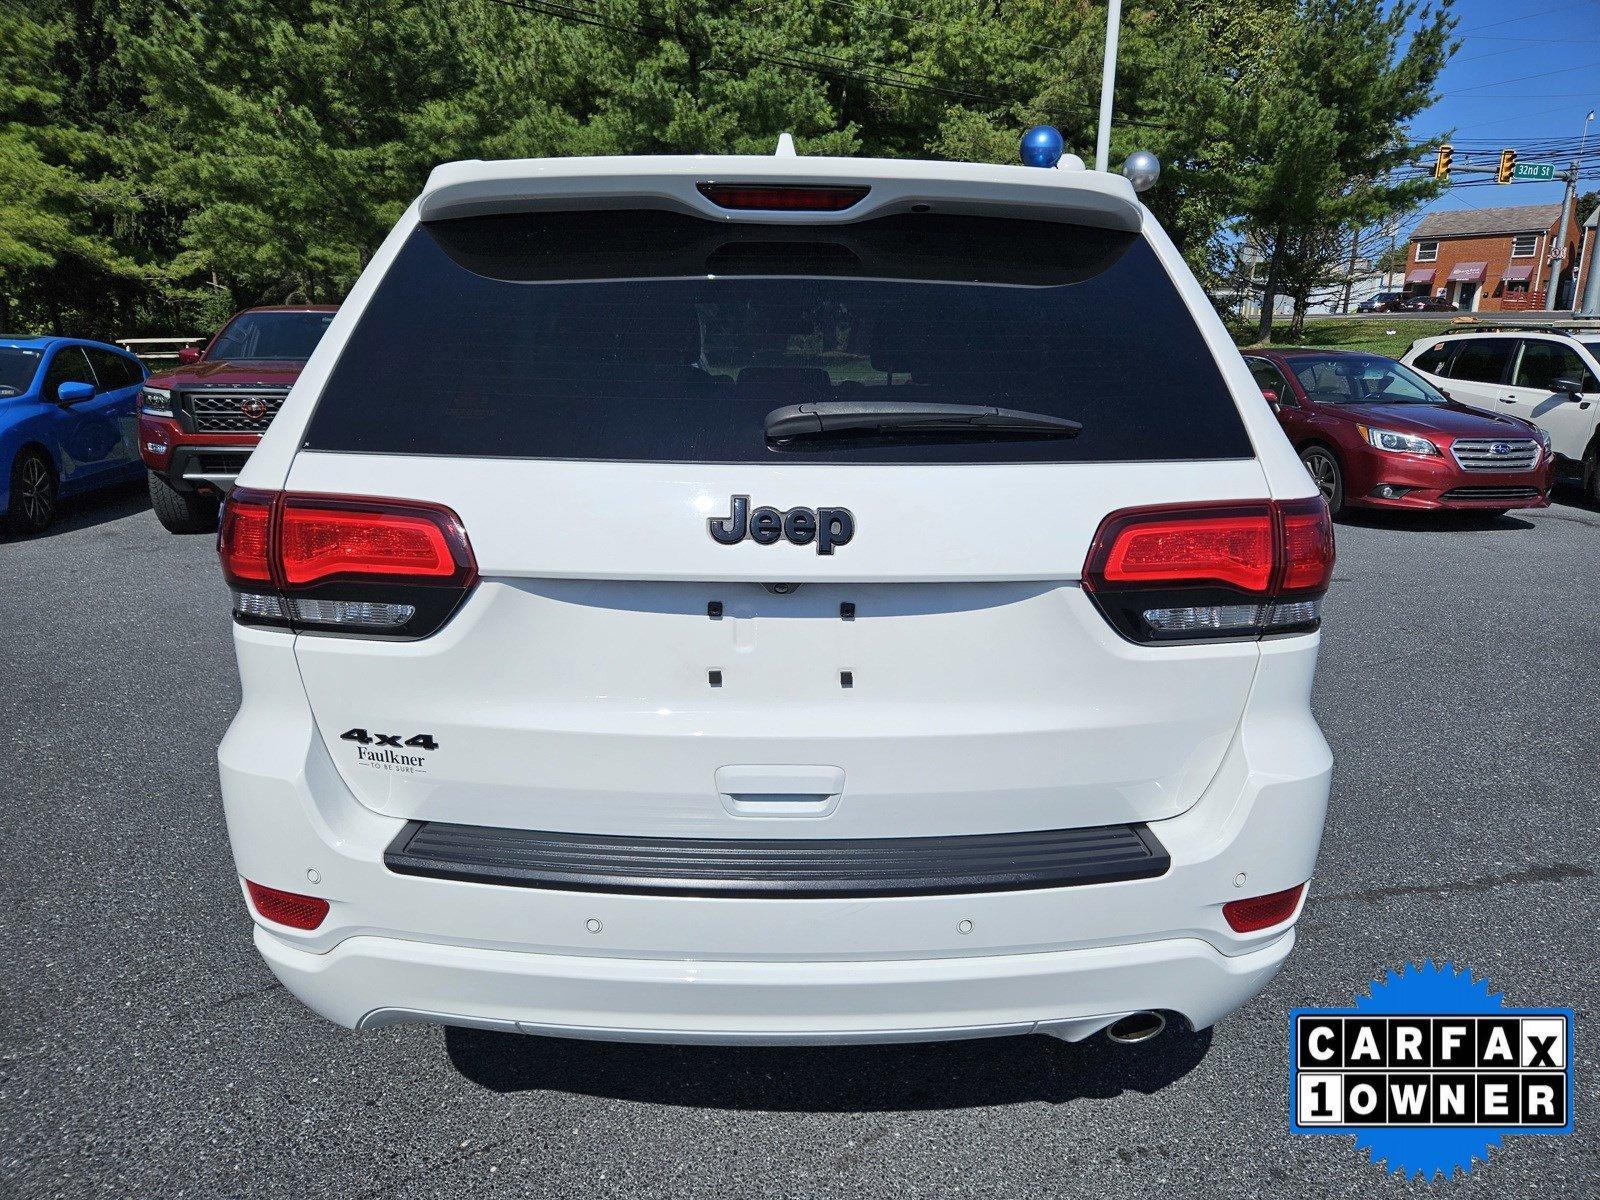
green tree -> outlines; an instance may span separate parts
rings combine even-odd
[[[1316,231],[1370,225],[1436,194],[1438,184],[1427,178],[1400,178],[1393,174],[1427,151],[1410,143],[1404,126],[1434,99],[1433,86],[1453,50],[1451,0],[1438,6],[1404,0],[1385,10],[1382,0],[1303,0],[1256,87],[1239,95],[1236,110],[1238,213],[1271,248],[1258,331],[1259,340],[1268,341],[1286,264],[1295,249],[1318,236]]]
[[[72,326],[85,332],[99,332],[107,323],[107,309],[93,301],[137,288],[138,266],[120,251],[108,233],[118,204],[115,194],[99,186],[95,173],[95,138],[71,119],[68,101],[76,80],[71,71],[62,68],[75,26],[71,20],[39,21],[27,7],[8,4],[0,15],[0,58],[8,67],[0,76],[0,328],[47,323],[55,330]]]

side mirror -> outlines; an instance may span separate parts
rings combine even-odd
[[[1263,397],[1269,404],[1275,408],[1279,407],[1282,403],[1279,393],[1276,389],[1268,388],[1262,388],[1261,393]]]
[[[1553,380],[1553,391],[1564,393],[1575,399],[1582,395],[1583,387],[1582,379],[1572,376],[1564,376]]]
[[[57,393],[58,402],[63,406],[69,406],[87,400],[92,399],[95,394],[94,386],[88,383],[69,381],[58,384]]]
[[[202,352],[199,348],[190,346],[181,348],[178,352],[177,356],[177,360],[180,364],[189,365],[200,361]]]

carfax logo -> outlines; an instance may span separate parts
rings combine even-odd
[[[1292,1132],[1303,1134],[1354,1134],[1371,1161],[1407,1176],[1451,1175],[1457,1166],[1467,1172],[1508,1134],[1567,1134],[1573,1129],[1573,1013],[1566,1009],[1511,1009],[1484,979],[1474,981],[1468,972],[1431,963],[1390,972],[1350,1009],[1298,1009],[1290,1014],[1290,1115]]]

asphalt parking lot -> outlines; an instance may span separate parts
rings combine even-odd
[[[1174,1031],[1139,1049],[1032,1038],[944,1045],[823,1050],[613,1046],[414,1027],[353,1034],[316,1020],[281,989],[254,953],[225,837],[212,754],[238,700],[226,600],[209,538],[166,535],[136,490],[74,507],[47,537],[0,544],[0,964],[0,1194],[24,1196],[463,1196],[468,1195],[1003,1196],[1595,1195],[1600,1166],[1596,1113],[1600,938],[1600,512],[1568,505],[1496,521],[1364,520],[1339,526],[1340,565],[1328,612],[1316,707],[1337,759],[1332,812],[1298,950],[1267,991],[1234,1017],[1200,1035]],[[1342,1137],[1296,1138],[1286,1132],[1285,1012],[1298,1005],[1342,1005],[1385,969],[1430,956],[1486,972],[1514,1005],[1569,1005],[1578,1011],[1578,1130],[1572,1137],[1512,1137],[1469,1177],[1428,1187],[1385,1176]]]

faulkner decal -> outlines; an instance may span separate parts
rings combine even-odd
[[[357,763],[397,773],[409,774],[424,773],[427,761],[425,752],[439,750],[439,743],[428,733],[419,733],[411,735],[371,732],[359,726],[343,732],[339,739],[356,743]]]

